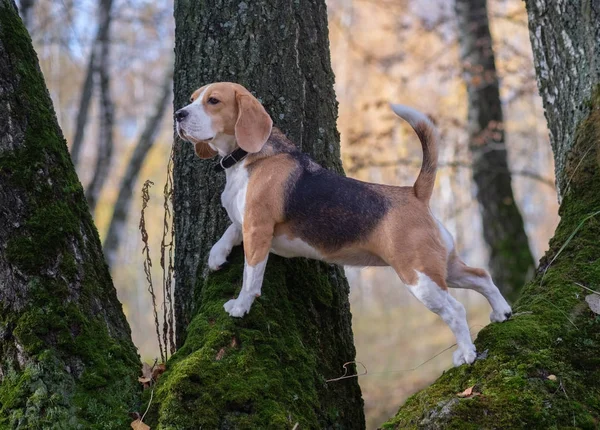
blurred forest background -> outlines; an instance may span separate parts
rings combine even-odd
[[[151,362],[158,354],[151,301],[143,268],[142,241],[138,230],[142,184],[148,179],[153,181],[146,218],[155,281],[162,278],[159,262],[163,227],[163,190],[173,138],[171,85],[174,41],[173,3],[144,0],[22,0],[17,4],[33,39],[53,102],[103,243],[113,278],[142,358]],[[453,234],[463,259],[471,265],[489,268],[489,251],[484,239],[481,213],[472,172],[473,156],[469,146],[468,101],[465,73],[472,65],[461,59],[460,32],[471,31],[458,21],[454,2],[439,0],[328,0],[331,56],[336,79],[343,162],[347,174],[358,179],[394,185],[411,185],[417,176],[422,154],[416,135],[388,110],[388,101],[410,105],[432,116],[442,133],[438,179],[431,205],[434,213]],[[435,356],[453,344],[452,334],[443,322],[409,295],[391,269],[346,269],[350,283],[353,324],[358,360],[368,368],[368,374],[359,378],[363,392],[368,429],[388,419],[407,396],[434,380],[451,362],[451,349]],[[521,0],[489,0],[487,9],[505,122],[498,127],[504,135],[516,204],[521,212],[534,261],[541,256],[558,221],[553,160],[540,100],[538,96],[524,4]],[[453,291],[466,308],[473,337],[489,320],[489,307],[484,298],[470,291]],[[157,291],[157,301],[162,304],[161,291]]]

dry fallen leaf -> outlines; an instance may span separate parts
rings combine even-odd
[[[166,365],[162,364],[151,366],[147,363],[143,363],[142,372],[142,376],[138,377],[138,381],[142,384],[144,389],[149,388],[153,381],[155,382],[162,373],[166,370]]]
[[[548,376],[547,375],[547,379],[552,381],[556,381],[557,379],[558,378],[554,375],[552,374]]]
[[[135,421],[131,422],[131,428],[135,430],[150,430],[151,428],[147,425],[140,420],[142,419],[136,419]]]
[[[477,396],[481,394],[481,393],[473,391],[475,386],[471,386],[463,391],[463,392],[457,394],[457,396],[463,398],[467,398]]]
[[[590,294],[585,297],[585,299],[589,306],[592,311],[596,314],[600,314],[600,295],[596,294]]]
[[[164,364],[158,364],[153,368],[151,376],[154,381],[157,381],[160,376],[166,371],[166,365]]]
[[[152,378],[152,366],[147,363],[144,362],[142,368],[142,377]]]
[[[215,358],[218,362],[219,361],[224,357],[225,353],[225,348],[221,348],[217,354]]]

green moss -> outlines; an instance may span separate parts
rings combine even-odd
[[[0,39],[9,61],[14,70],[12,91],[4,95],[11,108],[11,119],[24,130],[24,139],[15,141],[16,149],[0,152],[0,178],[10,189],[18,190],[24,213],[24,217],[6,244],[6,257],[21,279],[27,279],[27,285],[19,290],[13,301],[0,303],[0,367],[3,377],[0,387],[0,428],[125,428],[128,423],[127,411],[137,407],[139,360],[102,256],[99,239],[87,207],[82,189],[70,160],[65,141],[58,126],[31,41],[11,2],[2,1],[0,5]]]
[[[270,257],[261,297],[254,302],[251,312],[242,319],[231,318],[223,310],[224,301],[235,296],[242,283],[243,257],[240,249],[235,249],[231,257],[231,266],[210,276],[201,287],[199,312],[190,325],[185,344],[171,359],[158,387],[149,423],[162,429],[229,428],[244,429],[269,428],[291,428],[298,422],[301,428],[323,428],[338,425],[342,428],[363,427],[362,419],[352,422],[343,399],[331,399],[331,406],[321,400],[328,388],[322,372],[332,367],[339,374],[342,364],[326,362],[331,358],[322,353],[319,339],[323,339],[322,327],[301,316],[306,314],[307,309],[318,313],[317,307],[328,307],[335,299],[325,270],[315,269],[313,262],[297,260],[294,264],[276,257]],[[293,288],[300,285],[321,290],[317,293]],[[362,404],[354,405],[356,397],[346,400],[352,408],[362,408]],[[362,418],[362,409],[355,412]]]
[[[432,385],[408,399],[394,418],[384,424],[383,428],[537,428],[541,429],[566,428],[596,429],[600,423],[600,317],[594,314],[583,300],[587,293],[577,283],[596,289],[600,282],[600,214],[590,217],[600,210],[600,193],[596,190],[600,179],[600,111],[596,104],[587,119],[580,124],[567,168],[572,181],[560,209],[561,221],[535,279],[526,285],[514,308],[516,316],[504,324],[492,324],[480,332],[475,343],[479,351],[488,350],[490,356],[471,365],[449,370]],[[456,394],[475,384],[482,395],[462,400]]]

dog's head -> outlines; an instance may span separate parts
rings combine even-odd
[[[217,154],[218,149],[224,155],[236,148],[228,148],[229,142],[234,142],[238,146],[250,153],[259,152],[271,134],[272,120],[260,102],[245,88],[239,84],[224,82],[220,82],[203,86],[193,93],[190,100],[190,104],[175,112],[176,129],[179,136],[184,139],[194,143],[196,154],[201,158],[210,158]]]

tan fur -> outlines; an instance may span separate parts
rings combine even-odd
[[[235,135],[238,145],[247,152],[254,153],[260,150],[270,135],[272,127],[272,121],[262,105],[248,90],[239,84],[224,82],[220,82],[201,87],[193,93],[190,99],[193,103],[204,91],[202,104],[207,114],[211,116],[213,123],[216,132],[231,135]],[[207,101],[212,98],[219,100],[218,104],[213,105]]]
[[[400,187],[370,184],[376,192],[386,196],[392,203],[392,207],[368,237],[334,252],[316,247],[324,260],[341,264],[361,265],[392,266],[402,280],[410,286],[417,282],[417,271],[426,274],[442,289],[446,289],[447,265],[447,251],[442,242],[436,223],[429,211],[428,203],[435,178],[437,151],[431,129],[424,124],[420,124],[414,129],[422,141],[424,153],[423,169],[413,187]],[[267,257],[273,237],[284,235],[291,240],[296,239],[284,219],[284,192],[296,166],[295,161],[284,153],[278,154],[263,151],[257,154],[250,154],[244,162],[249,172],[249,178],[243,229],[244,248],[248,264],[255,265]],[[243,116],[240,112],[240,107],[262,105],[244,88],[237,84],[227,83],[215,83],[210,86],[203,96],[204,107],[211,116],[217,131],[227,134],[239,134],[238,123]],[[194,91],[192,102],[205,90],[206,86]],[[212,97],[218,98],[221,102],[215,106],[206,102]],[[252,139],[263,145],[262,138],[258,132]],[[252,150],[256,150],[257,144],[247,144]],[[298,237],[303,241],[310,242],[310,238]]]

